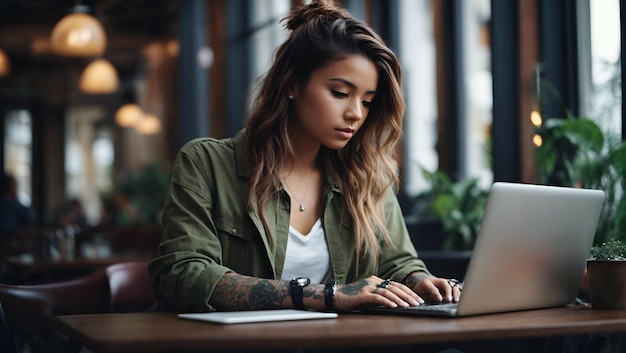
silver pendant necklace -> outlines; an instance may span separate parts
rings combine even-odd
[[[312,177],[312,173],[310,173],[305,192],[301,202],[300,200],[291,189],[283,176],[282,180],[290,195],[292,195],[294,199],[295,198],[299,205],[299,211],[303,213],[306,209],[305,204],[304,206],[304,201],[306,201],[306,197],[308,193],[309,188]]]

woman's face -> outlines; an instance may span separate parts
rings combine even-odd
[[[378,82],[378,73],[375,66],[370,60],[358,55],[352,55],[313,71],[307,85],[302,89],[298,86],[294,87],[292,94],[294,98],[296,121],[293,132],[295,145],[307,141],[311,143],[321,144],[331,149],[342,149],[356,133],[363,124],[368,115],[370,105],[375,95]]]

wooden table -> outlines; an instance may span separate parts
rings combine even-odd
[[[82,345],[96,353],[145,352],[179,352],[199,350],[206,351],[224,349],[279,349],[319,347],[376,346],[510,338],[545,337],[582,334],[626,332],[626,310],[594,310],[582,305],[560,308],[477,316],[464,318],[422,318],[389,315],[341,314],[338,319],[328,319],[224,325],[179,319],[174,313],[145,313],[57,316],[59,330],[71,340]]]

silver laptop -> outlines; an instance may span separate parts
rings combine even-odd
[[[386,312],[413,315],[463,316],[564,306],[574,302],[579,290],[586,262],[595,234],[605,196],[603,191],[562,187],[498,182],[492,185],[479,232],[466,274],[461,298],[458,303],[431,304],[407,308],[363,307],[362,312]]]

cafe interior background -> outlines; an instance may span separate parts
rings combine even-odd
[[[201,136],[224,137],[234,135],[243,125],[247,94],[258,77],[268,68],[274,50],[287,35],[279,22],[297,0],[71,0],[0,0],[0,166],[18,179],[19,200],[35,212],[35,227],[41,231],[59,228],[59,218],[70,201],[78,200],[85,214],[83,227],[96,227],[104,222],[127,226],[159,223],[159,208],[167,188],[169,172],[178,149],[188,140]],[[540,121],[533,121],[530,116],[559,116],[557,103],[541,105],[542,81],[550,82],[566,105],[576,114],[593,118],[603,129],[625,136],[621,97],[621,0],[528,0],[506,1],[474,0],[345,0],[341,3],[354,15],[373,25],[398,55],[403,66],[407,110],[401,164],[400,198],[408,215],[411,206],[408,201],[430,187],[422,170],[443,172],[455,181],[472,178],[484,189],[494,181],[538,182],[534,154],[538,143],[535,132]],[[63,20],[80,13],[91,15],[92,29],[75,29],[81,22],[63,23],[70,28],[58,29]],[[86,52],[80,52],[67,43],[93,40]]]

